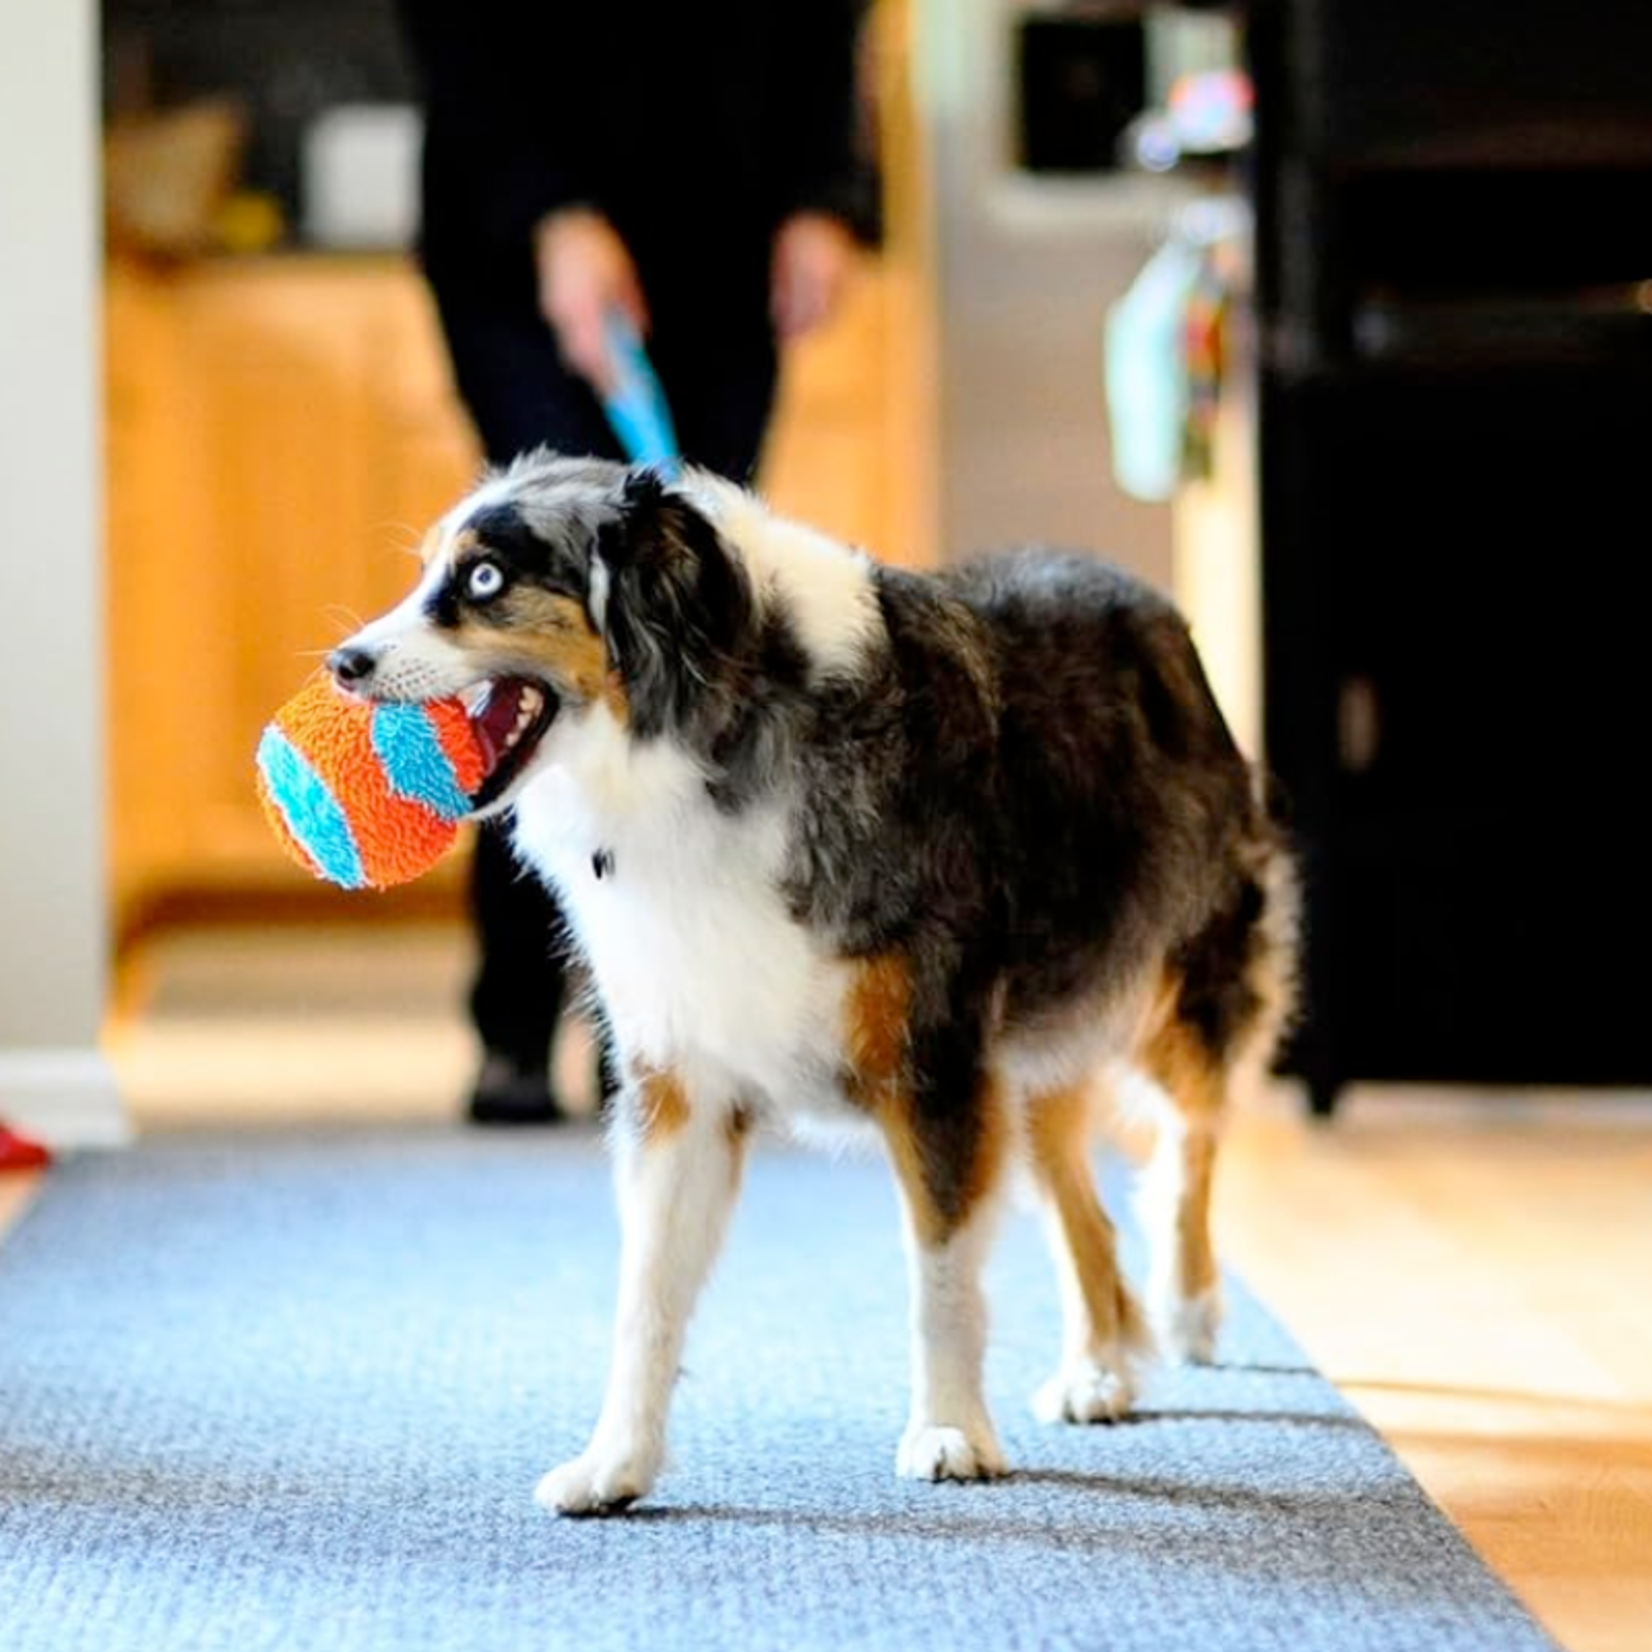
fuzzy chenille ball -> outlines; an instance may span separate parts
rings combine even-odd
[[[369,705],[340,694],[326,674],[318,674],[281,709],[264,730],[257,752],[258,790],[268,819],[287,852],[313,874],[347,888],[387,888],[414,880],[435,865],[456,842],[460,822],[472,811],[471,797],[487,775],[488,763],[465,705],[456,700]]]

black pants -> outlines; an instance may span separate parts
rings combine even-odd
[[[594,392],[562,364],[553,335],[526,294],[498,301],[431,280],[458,390],[490,462],[501,463],[541,443],[570,454],[623,457]],[[742,483],[754,478],[777,381],[775,345],[761,304],[735,317],[646,276],[653,330],[648,348],[667,395],[684,458]],[[567,958],[558,906],[534,875],[521,868],[509,847],[509,821],[487,823],[479,832],[471,872],[470,896],[480,958],[469,999],[472,1019],[483,1048],[531,1071],[546,1065],[567,994]]]

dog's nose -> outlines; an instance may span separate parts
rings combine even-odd
[[[371,651],[362,647],[346,646],[334,650],[328,657],[327,664],[335,679],[342,687],[357,687],[372,675],[377,661]]]

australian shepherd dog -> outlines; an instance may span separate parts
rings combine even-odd
[[[753,493],[692,469],[681,476],[538,452],[489,477],[430,531],[417,588],[330,656],[337,682],[368,701],[464,696],[493,763],[477,814],[511,813],[517,854],[557,895],[590,974],[623,1081],[610,1118],[624,1240],[611,1376],[589,1445],[539,1483],[539,1501],[566,1515],[615,1511],[650,1493],[663,1462],[668,1408],[691,1311],[724,1232],[753,1128],[858,1125],[882,1138],[901,1195],[912,1304],[911,1400],[895,1470],[918,1480],[990,1479],[1007,1467],[983,1395],[983,1264],[1000,1195],[1021,1174],[1043,1204],[1064,1307],[1059,1359],[1033,1404],[1050,1421],[1093,1424],[1124,1413],[1149,1354],[1210,1359],[1221,1309],[1208,1217],[1219,1124],[1237,1075],[1265,1065],[1290,999],[1294,881],[1281,831],[1214,701],[1184,622],[1164,597],[1089,555],[1022,550],[934,573],[903,571],[772,513]],[[1113,1227],[1090,1176],[1091,1143],[1127,1106],[1152,1122],[1154,1260],[1144,1306],[1120,1274]]]

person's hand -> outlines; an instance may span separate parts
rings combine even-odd
[[[555,333],[564,361],[603,395],[612,390],[616,375],[605,336],[605,317],[611,309],[619,309],[644,336],[648,329],[648,313],[640,280],[628,247],[605,217],[589,208],[573,208],[550,213],[535,228],[535,252],[540,310]]]
[[[852,234],[842,220],[821,212],[800,212],[787,219],[775,235],[771,276],[771,315],[775,329],[782,342],[798,338],[827,321],[839,307],[854,273],[857,252]]]

